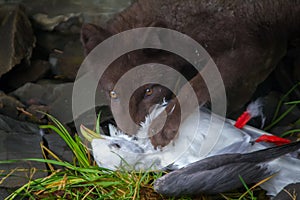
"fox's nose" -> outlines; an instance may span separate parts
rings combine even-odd
[[[131,98],[129,103],[124,100],[126,98],[120,98],[120,100],[118,101],[111,101],[111,110],[116,123],[118,128],[123,132],[129,135],[135,135],[140,128],[140,124],[145,121],[145,118],[147,114],[146,109],[145,107],[138,106],[139,104],[139,100],[138,102],[134,96],[133,98]]]

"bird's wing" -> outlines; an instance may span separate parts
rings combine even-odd
[[[185,171],[181,170],[174,171],[156,180],[154,188],[158,193],[169,196],[194,195],[201,193],[214,194],[224,192],[244,186],[243,185],[241,179],[246,183],[249,184],[257,182],[271,175],[274,171],[270,170],[267,165],[263,164],[243,163],[233,163],[219,167],[206,170],[199,170],[192,173],[186,169]]]
[[[243,186],[240,177],[248,184],[257,182],[276,172],[276,168],[271,168],[266,162],[277,158],[283,155],[296,150],[300,148],[300,142],[296,142],[289,144],[270,148],[245,154],[227,154],[212,156],[193,163],[185,167],[170,173],[158,179],[154,185],[154,189],[159,193],[170,196],[189,195],[193,195],[201,193],[206,193],[210,194],[223,192]]]
[[[300,149],[300,141],[280,146],[277,146],[249,153],[243,154],[225,154],[213,156],[200,160],[189,165],[179,170],[185,171],[183,172],[187,173],[196,173],[194,172],[205,170],[217,168],[231,163],[254,163],[254,164],[268,161],[273,160],[281,156],[286,154],[297,150]]]
[[[279,157],[292,152],[296,151],[300,149],[300,141],[296,142],[295,142],[279,146],[272,147],[257,151],[245,154],[240,158],[242,159],[241,161],[258,163],[259,162],[263,162],[273,160]]]

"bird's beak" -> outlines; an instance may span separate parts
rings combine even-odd
[[[93,131],[89,129],[83,125],[80,126],[80,130],[81,134],[85,137],[84,138],[90,142],[94,139],[104,139],[106,138],[100,135],[101,134],[96,133]]]

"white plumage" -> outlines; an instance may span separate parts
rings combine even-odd
[[[128,170],[160,170],[171,166],[172,169],[177,169],[188,166],[190,164],[210,156],[219,155],[230,153],[247,153],[267,148],[261,143],[252,144],[251,142],[260,136],[265,133],[257,129],[247,126],[242,130],[235,128],[232,120],[225,120],[220,117],[205,111],[197,110],[188,117],[180,126],[178,137],[173,140],[170,144],[160,149],[154,149],[147,135],[151,121],[160,113],[164,110],[165,106],[156,106],[152,113],[146,118],[145,122],[141,124],[141,128],[138,132],[136,136],[132,137],[126,135],[111,125],[109,126],[111,137],[105,136],[101,139],[93,139],[91,143],[94,158],[99,166],[115,170],[121,168]],[[272,170],[273,173],[278,170],[278,174],[268,181],[260,186],[267,191],[269,195],[275,195],[285,186],[291,183],[300,182],[300,160],[294,158],[289,155],[287,155],[267,163],[268,170]]]

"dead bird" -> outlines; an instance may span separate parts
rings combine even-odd
[[[251,127],[247,127],[243,130],[235,128],[232,121],[224,119],[207,111],[197,110],[183,122],[180,127],[178,137],[173,140],[170,144],[160,149],[155,149],[147,135],[149,126],[152,120],[156,117],[164,110],[166,105],[157,105],[146,119],[141,128],[135,136],[129,136],[112,126],[110,128],[111,136],[98,136],[98,138],[90,138],[94,158],[99,166],[115,170],[119,169],[128,170],[163,170],[166,168],[176,170],[156,180],[153,188],[159,193],[170,196],[189,195],[195,195],[201,192],[209,194],[223,192],[242,186],[241,177],[247,184],[258,182],[270,175],[276,174],[272,178],[260,186],[267,191],[269,195],[274,196],[288,184],[293,183],[300,182],[300,160],[287,154],[300,149],[300,142],[290,144],[283,146],[266,148],[265,144],[251,142],[265,133],[256,129]],[[221,132],[213,135],[209,134],[210,130]],[[88,137],[86,131],[82,130],[83,136]]]
[[[260,186],[267,191],[267,194],[272,196],[276,195],[286,186],[292,183],[296,183],[300,181],[300,169],[300,160],[290,158],[286,156],[282,157],[284,155],[300,149],[300,141],[280,146],[273,147],[249,153],[241,154],[234,153],[232,154],[222,154],[209,157],[191,164],[183,168],[171,172],[156,180],[154,184],[154,188],[158,193],[169,196],[195,195],[203,193],[208,194],[214,194],[226,192],[243,186],[242,180],[243,181],[248,184],[252,184],[257,183],[273,175],[270,180]]]

